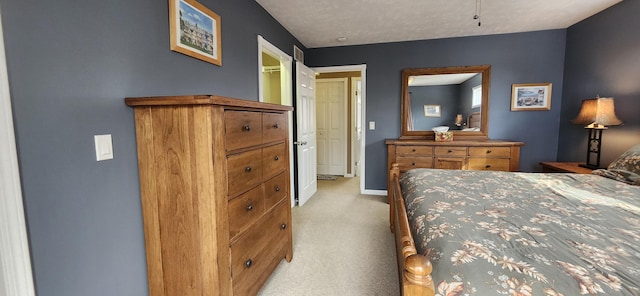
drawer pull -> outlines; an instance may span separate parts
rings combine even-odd
[[[246,172],[251,172],[252,170],[251,166],[247,166],[245,169]]]
[[[273,126],[273,128],[278,129],[279,128],[279,124],[277,123],[276,122]]]
[[[277,154],[274,158],[275,161],[279,160],[279,156]]]
[[[453,151],[452,150],[448,150],[448,153],[452,153]]]
[[[276,192],[279,192],[280,191],[280,187],[278,186],[276,186],[275,189]]]
[[[287,228],[287,224],[286,223],[282,223],[280,227],[282,229],[280,230],[285,230]]]
[[[412,167],[413,166],[417,165],[415,163],[411,163]]]
[[[412,149],[412,152],[416,152],[416,149]]]
[[[250,268],[252,266],[252,262],[253,263],[251,259],[249,259],[245,261],[245,266],[246,268]]]
[[[253,206],[252,204],[251,204],[247,206],[246,209],[248,211],[252,211],[254,207]]]
[[[491,150],[487,150],[486,154],[487,153],[488,154],[492,152]]]
[[[246,131],[250,131],[250,126],[251,125],[247,124],[243,126],[243,130]]]
[[[490,168],[492,166],[490,165],[485,165],[485,168]]]

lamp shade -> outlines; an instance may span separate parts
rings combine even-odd
[[[462,114],[457,114],[455,118],[455,125],[460,126],[463,124],[463,119]]]
[[[614,102],[614,98],[598,98],[588,99],[582,101],[581,109],[578,115],[571,123],[579,125],[584,125],[592,127],[620,125],[622,121],[618,119],[615,113]]]

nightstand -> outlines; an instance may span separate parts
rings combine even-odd
[[[580,162],[539,162],[543,169],[543,172],[556,173],[568,173],[585,174],[589,174],[593,171],[591,169],[579,166]]]

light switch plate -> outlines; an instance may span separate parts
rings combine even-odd
[[[375,130],[375,121],[370,121],[369,124],[369,130]]]
[[[99,161],[113,159],[113,155],[112,140],[111,134],[104,135],[94,135],[95,146],[96,154],[96,160]]]

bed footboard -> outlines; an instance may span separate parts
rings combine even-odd
[[[432,266],[427,257],[417,253],[414,241],[410,231],[404,200],[401,193],[401,188],[399,182],[399,170],[398,165],[394,163],[389,173],[390,183],[393,187],[387,189],[390,196],[390,219],[391,229],[395,234],[400,288],[402,296],[433,296],[435,293],[434,284],[431,276]]]

